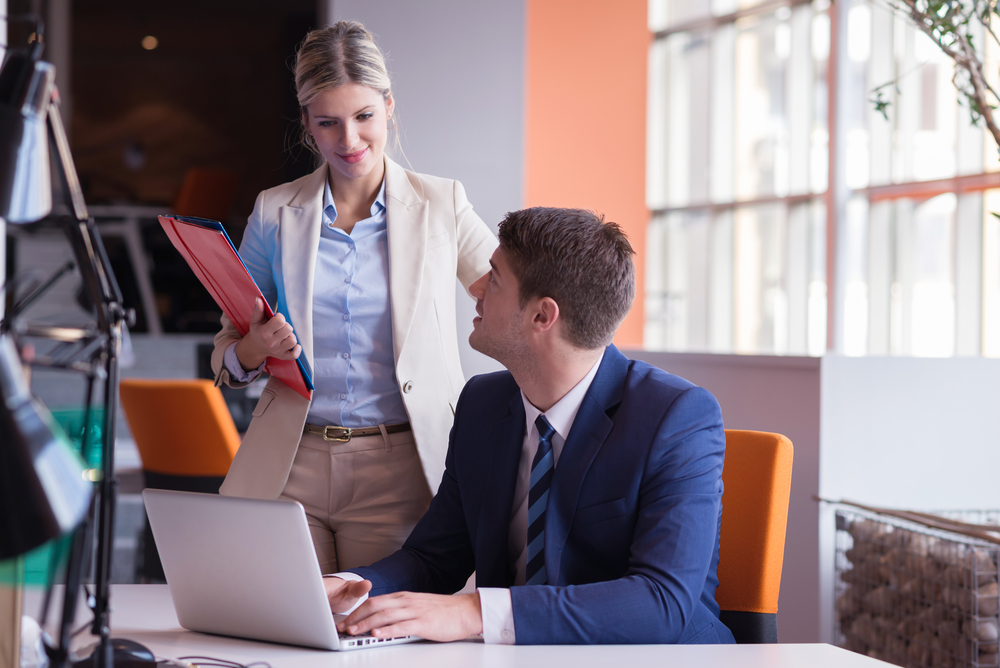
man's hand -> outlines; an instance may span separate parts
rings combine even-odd
[[[368,593],[372,589],[372,584],[369,580],[349,581],[334,576],[322,578],[332,613],[342,614],[351,609],[361,597]]]
[[[430,640],[444,642],[459,640],[482,633],[482,614],[478,593],[453,596],[408,592],[399,592],[370,598],[338,625],[338,630],[355,635],[371,632],[374,637],[389,638],[412,635]]]
[[[258,297],[255,302],[248,333],[236,345],[235,351],[238,359],[244,370],[249,372],[259,367],[267,357],[289,360],[296,359],[301,352],[301,347],[298,343],[291,326],[280,313],[269,319],[264,314],[264,302]]]

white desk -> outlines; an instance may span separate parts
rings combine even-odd
[[[409,668],[552,668],[565,665],[577,668],[641,667],[703,668],[886,668],[889,664],[825,644],[775,645],[715,645],[557,646],[488,646],[474,640],[447,644],[420,643],[344,652],[328,652],[206,635],[183,630],[178,624],[167,585],[114,585],[111,591],[113,636],[124,637],[143,643],[159,657],[168,658],[196,655],[224,658],[246,664],[255,661],[266,661],[276,668],[325,668],[345,666],[372,668],[405,666]],[[25,612],[34,615],[40,595],[31,591],[25,602]],[[77,615],[77,625],[89,618],[82,612]]]

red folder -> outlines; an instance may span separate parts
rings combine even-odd
[[[264,303],[266,317],[273,317],[274,313],[246,268],[221,223],[205,219],[176,216],[159,216],[159,221],[170,240],[242,336],[248,333],[256,297]],[[295,360],[284,360],[268,357],[265,368],[268,374],[279,379],[306,399],[311,400],[314,388],[310,368],[302,354]]]

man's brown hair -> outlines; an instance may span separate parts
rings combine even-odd
[[[634,251],[619,226],[590,211],[575,209],[536,207],[508,213],[499,226],[499,243],[519,284],[519,299],[522,309],[532,297],[549,297],[558,304],[565,326],[565,336],[575,347],[593,349],[609,345],[618,327],[630,309],[635,295]]]

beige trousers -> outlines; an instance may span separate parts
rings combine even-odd
[[[322,574],[327,574],[368,565],[396,551],[428,508],[432,497],[422,470],[412,432],[359,437],[345,443],[324,440],[320,435],[303,434],[289,477],[280,498],[296,500],[304,506]]]

